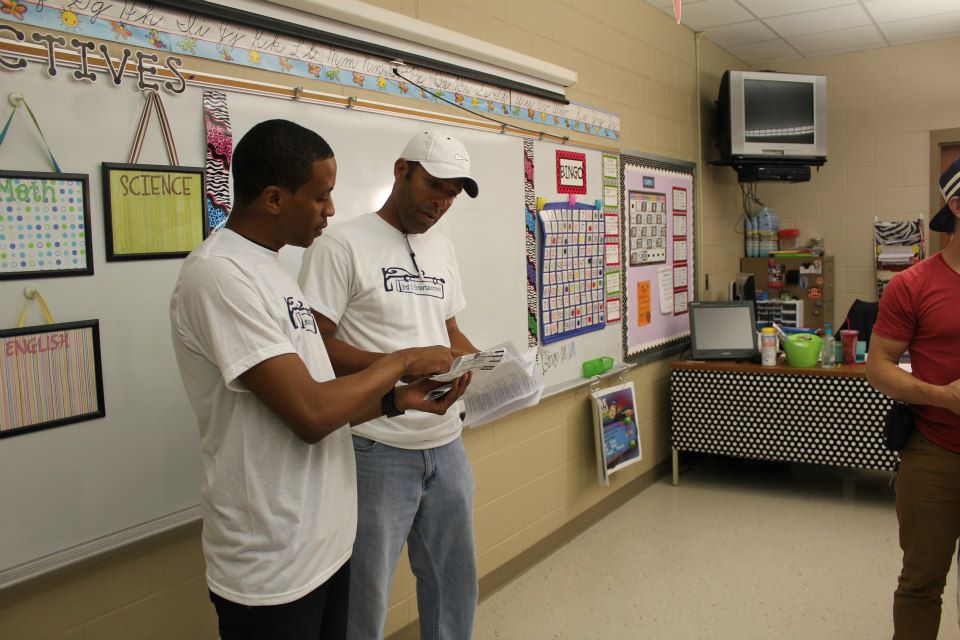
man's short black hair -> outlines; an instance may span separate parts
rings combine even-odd
[[[278,119],[263,121],[251,128],[237,144],[232,157],[232,168],[235,198],[234,207],[245,205],[253,201],[269,186],[280,186],[294,192],[312,178],[313,162],[330,158],[335,155],[328,143],[315,132],[290,121]]]

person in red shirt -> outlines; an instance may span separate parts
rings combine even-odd
[[[884,290],[873,331],[866,371],[870,384],[888,396],[909,403],[915,428],[901,455],[901,462],[896,482],[896,506],[903,559],[902,569],[894,596],[894,639],[899,640],[936,638],[939,630],[943,589],[960,533],[960,241],[953,240],[939,253],[895,276]],[[940,189],[946,204],[930,221],[930,230],[953,234],[960,212],[960,159],[949,166],[940,177]],[[903,352],[910,352],[912,374],[897,365]]]

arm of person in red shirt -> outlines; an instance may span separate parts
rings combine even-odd
[[[912,404],[926,405],[944,408],[960,416],[960,379],[946,385],[936,385],[924,382],[916,378],[898,365],[899,358],[908,349],[909,343],[888,338],[874,332],[871,337],[866,369],[867,379],[872,386],[889,397]]]

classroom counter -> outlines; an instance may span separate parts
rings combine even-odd
[[[757,364],[726,361],[678,361],[671,364],[670,391],[673,484],[678,484],[678,453],[683,450],[761,460],[797,462],[880,470],[893,470],[898,456],[883,446],[883,420],[893,401],[868,385],[863,365],[844,365],[834,368],[799,368],[782,365],[767,368]]]

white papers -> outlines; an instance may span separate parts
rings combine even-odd
[[[896,265],[908,265],[914,262],[915,254],[911,246],[905,245],[880,245],[880,250],[876,261],[881,264]]]
[[[660,310],[661,314],[668,314],[673,312],[673,304],[674,300],[673,293],[673,277],[670,266],[663,266],[658,269],[659,296],[660,298]]]
[[[605,186],[603,190],[604,200],[604,206],[609,207],[617,207],[619,200],[618,188],[614,186]]]
[[[511,343],[498,346],[497,350],[503,352],[503,358],[499,365],[489,371],[480,379],[474,378],[463,397],[466,415],[463,425],[466,427],[488,422],[506,414],[535,405],[539,402],[544,386],[542,374],[536,364],[536,352],[533,348],[523,354],[519,353]]]
[[[502,361],[505,351],[504,347],[457,357],[448,373],[432,376],[431,380],[442,382],[450,382],[470,371],[475,371],[474,380],[476,380],[495,368]]]
[[[602,165],[603,177],[618,178],[618,159],[614,156],[604,155]]]

